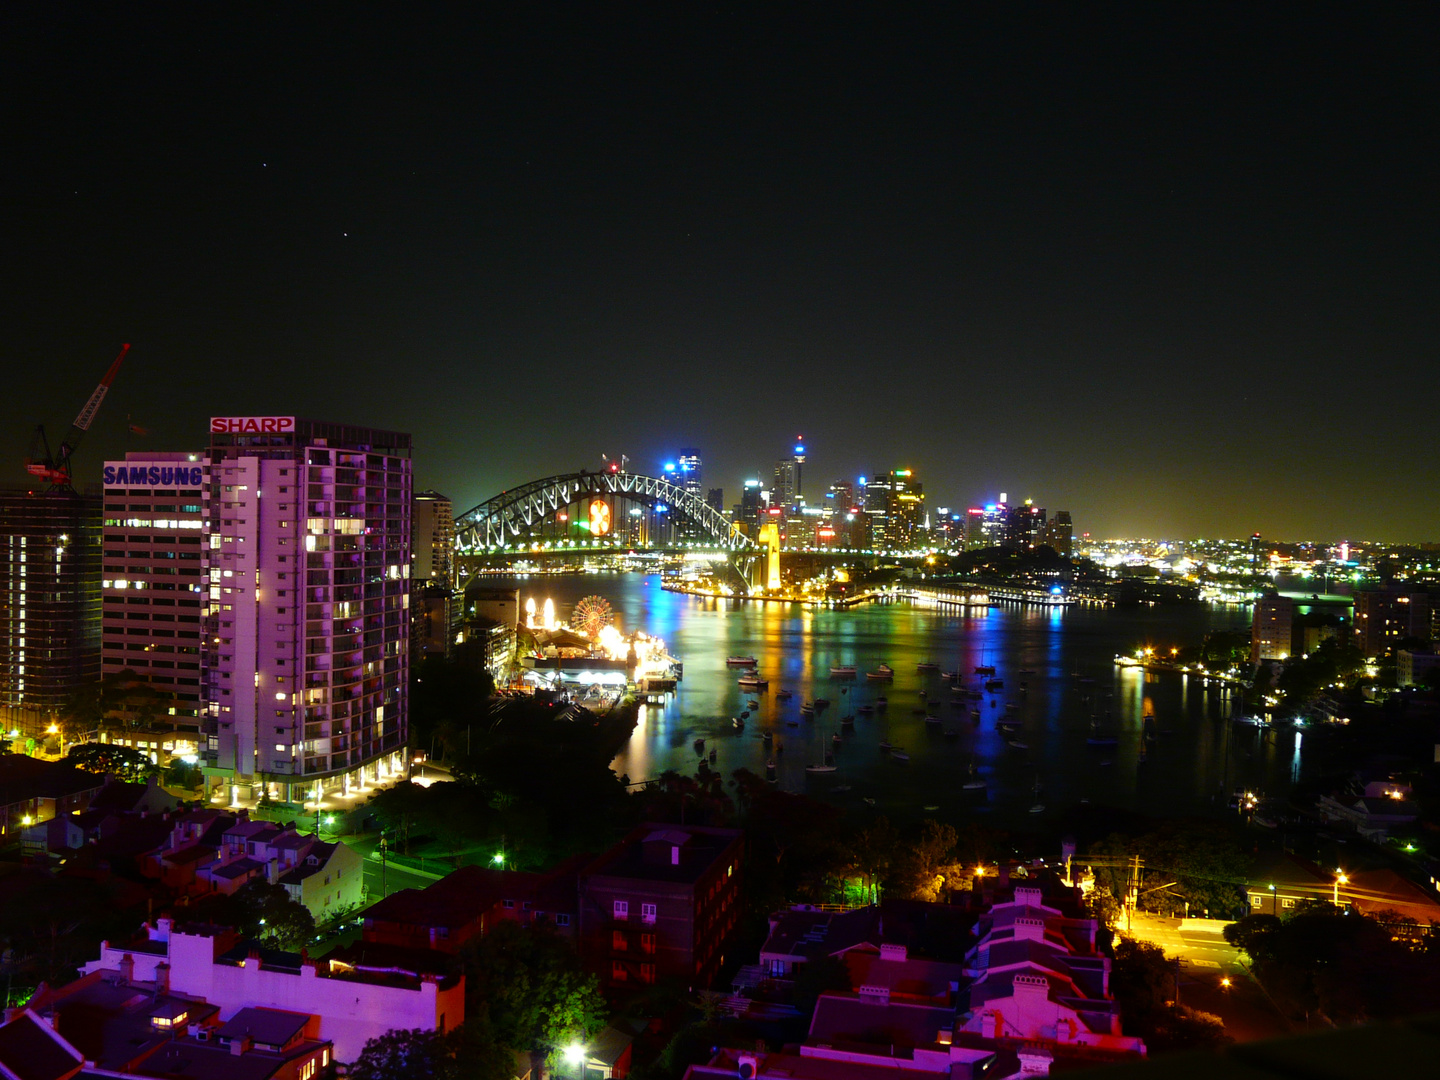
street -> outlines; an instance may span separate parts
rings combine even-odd
[[[1218,922],[1164,918],[1137,912],[1130,917],[1128,927],[1122,922],[1119,934],[1160,946],[1168,959],[1178,960],[1178,995],[1180,1004],[1219,1016],[1224,1023],[1226,1034],[1240,1043],[1287,1034],[1293,1028],[1277,1010],[1244,964],[1244,954],[1224,941]]]

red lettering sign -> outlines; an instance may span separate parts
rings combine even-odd
[[[210,432],[214,434],[285,433],[293,432],[295,428],[295,417],[211,417]]]

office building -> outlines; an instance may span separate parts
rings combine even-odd
[[[157,694],[154,711],[146,717],[114,717],[111,738],[140,748],[194,753],[198,748],[205,690],[202,663],[202,622],[208,602],[205,574],[209,532],[205,503],[210,471],[201,451],[188,452],[129,453],[123,461],[106,461],[103,466],[102,675],[113,676],[128,670]]]
[[[758,532],[759,523],[765,506],[765,493],[759,479],[750,479],[743,482],[741,502],[735,507],[735,520],[752,539]]]
[[[453,507],[449,499],[434,490],[416,494],[413,503],[412,538],[412,628],[411,661],[416,664],[425,656],[447,656],[455,637],[457,617],[454,588],[454,563],[455,537]]]
[[[343,794],[405,770],[408,711],[412,490],[409,434],[286,417],[218,417],[211,420],[209,531],[208,711],[204,763],[207,777],[253,794],[299,803],[335,790]]]
[[[707,490],[706,503],[709,507],[718,513],[724,513],[724,492],[723,488],[711,488]]]
[[[101,497],[98,490],[41,492],[26,487],[0,487],[0,660],[0,705],[6,730],[18,730],[28,737],[39,737],[72,695],[82,686],[98,681],[100,666]]]
[[[684,448],[680,450],[678,460],[679,486],[697,498],[701,498],[703,490],[702,483],[702,463],[699,450],[695,448]]]
[[[1013,550],[1032,551],[1044,542],[1046,523],[1046,513],[1044,509],[1033,505],[1028,498],[1022,505],[1007,507],[1005,517],[1005,532],[1002,546]]]
[[[1041,542],[1066,559],[1071,557],[1073,548],[1073,526],[1070,513],[1066,511],[1057,511],[1044,528]]]
[[[797,440],[791,456],[775,462],[772,504],[782,507],[788,507],[800,501],[803,497],[803,464],[806,459],[806,451],[802,440]]]

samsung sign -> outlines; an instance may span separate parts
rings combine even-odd
[[[122,462],[107,462],[103,469],[103,482],[105,486],[150,487],[201,487],[204,483],[204,467],[198,464],[163,462],[126,461]]]
[[[295,417],[269,417],[212,417],[210,423],[210,434],[260,434],[291,433],[295,432]]]

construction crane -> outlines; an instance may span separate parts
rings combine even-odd
[[[128,343],[123,345],[120,352],[52,455],[43,424],[37,426],[25,464],[28,473],[48,484],[50,490],[73,491],[71,460],[76,449],[92,422],[115,377],[130,347]]]

